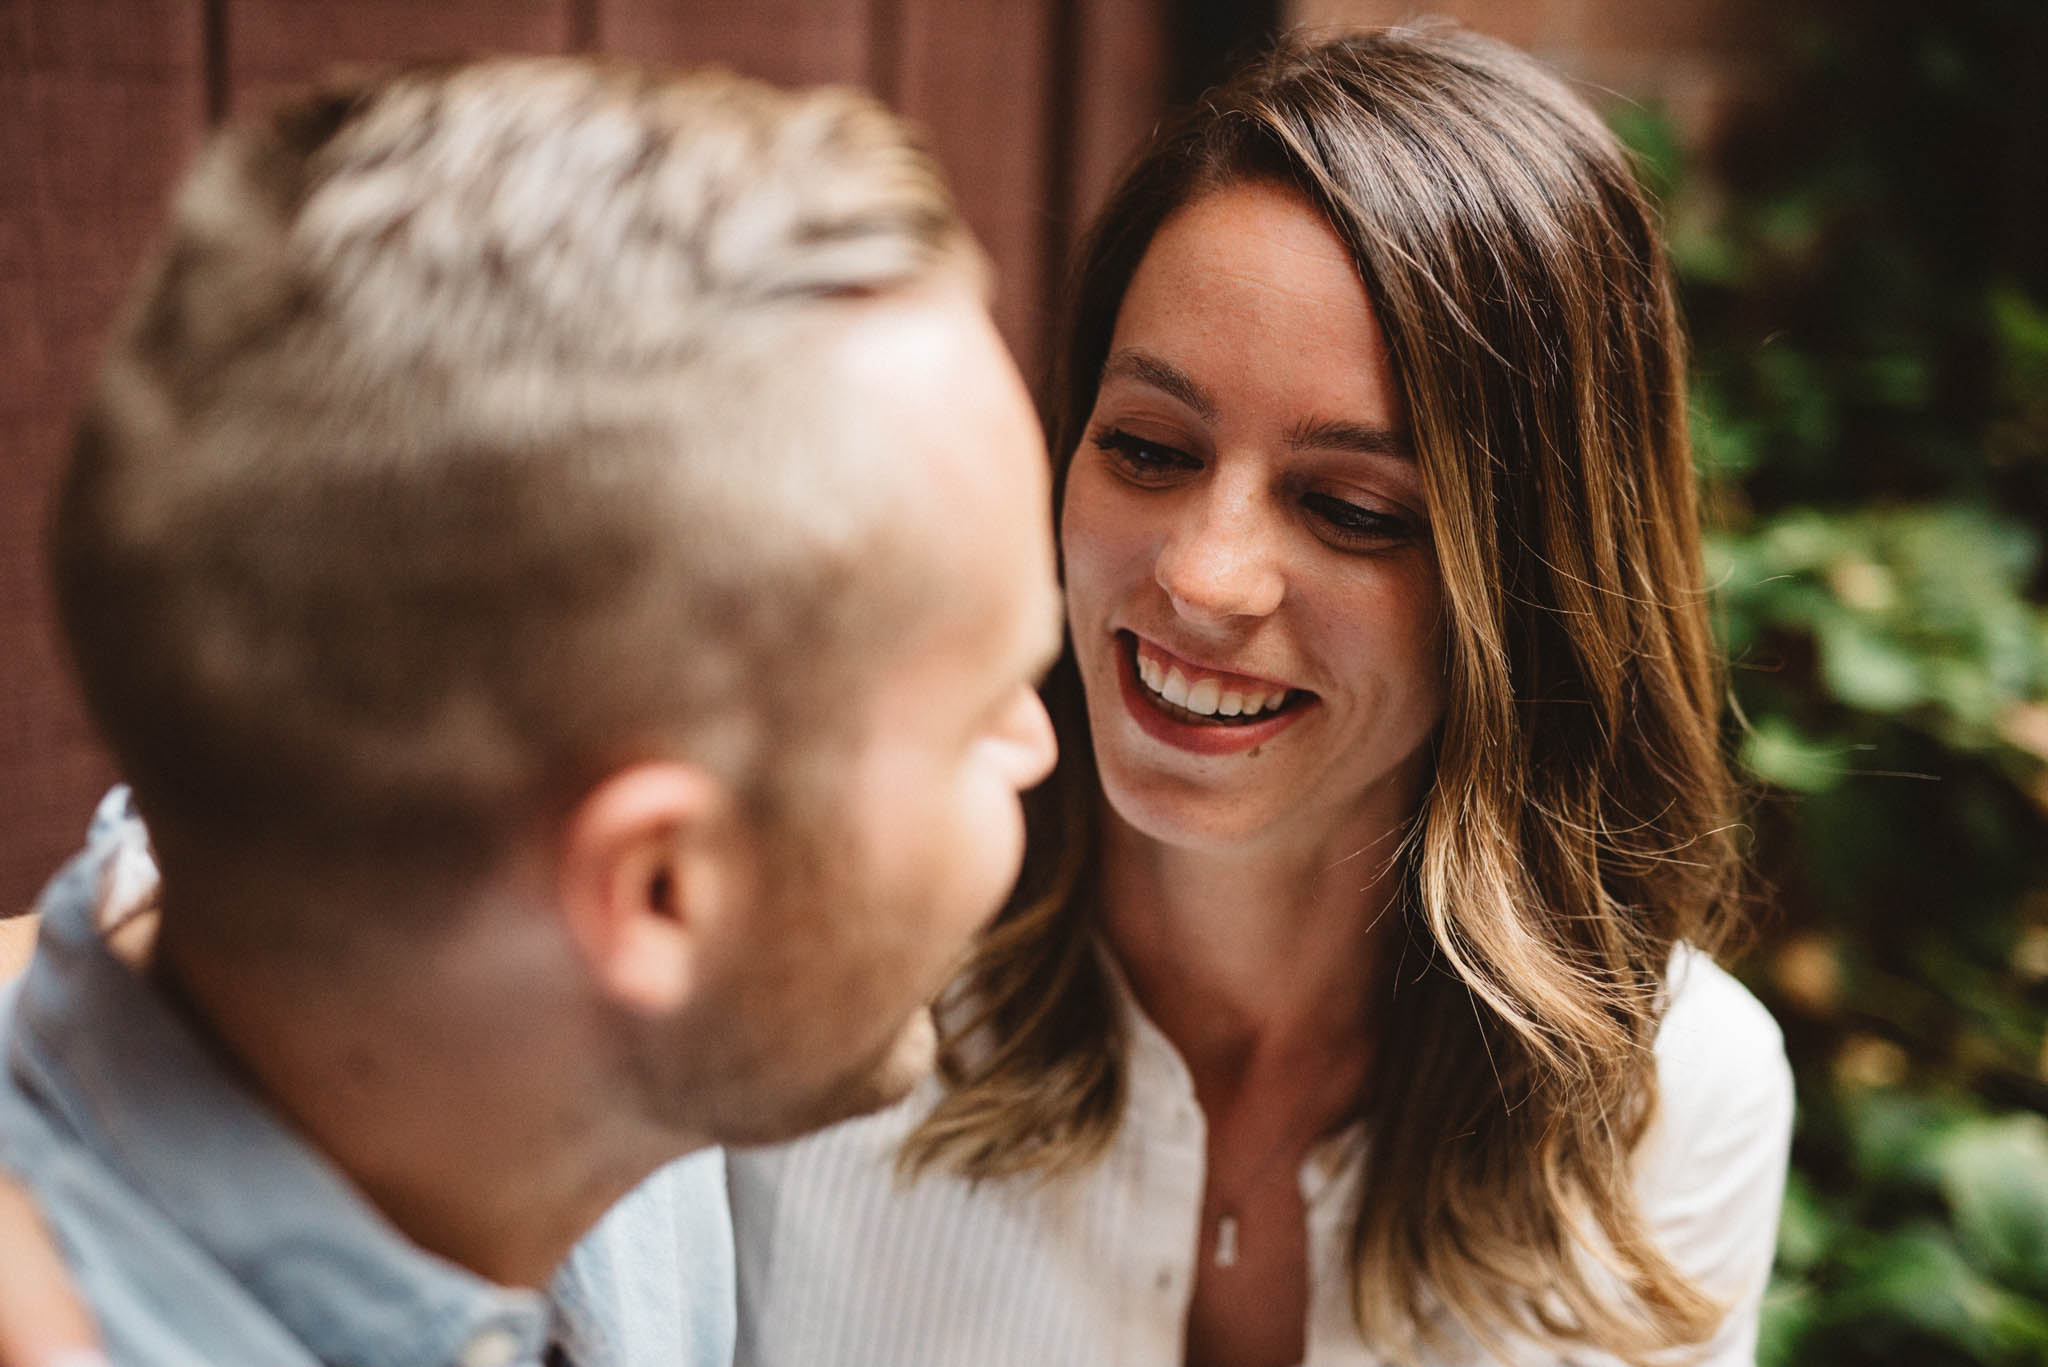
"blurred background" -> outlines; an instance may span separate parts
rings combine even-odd
[[[1664,211],[1695,343],[1695,438],[1713,520],[1709,562],[1736,702],[1729,733],[1751,780],[1761,929],[1741,969],[1784,1024],[1800,1086],[1800,1123],[1760,1361],[1775,1364],[2048,1364],[2048,568],[2048,4],[2038,0],[1450,0],[1425,8],[1360,0],[1231,3],[1107,0],[0,0],[0,915],[25,909],[113,775],[73,702],[43,602],[40,536],[70,417],[113,309],[147,248],[174,176],[208,129],[339,63],[502,51],[601,51],[662,64],[719,63],[778,81],[860,83],[924,125],[1001,277],[998,318],[1027,375],[1040,376],[1066,251],[1123,159],[1159,118],[1284,26],[1387,23],[1440,13],[1522,45],[1572,76],[1633,148]],[[25,949],[26,921],[0,921],[0,965]]]

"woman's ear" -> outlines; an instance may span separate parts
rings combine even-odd
[[[591,789],[570,813],[559,835],[558,902],[564,922],[599,990],[622,1008],[649,1016],[671,1014],[697,990],[706,952],[743,891],[740,863],[744,853],[724,786],[698,767],[676,762],[648,762],[615,772]]]

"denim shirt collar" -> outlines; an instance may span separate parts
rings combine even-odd
[[[99,908],[148,860],[146,836],[123,788],[113,791],[96,812],[86,848],[45,891],[37,958],[22,988],[9,1064],[79,1138],[222,1266],[321,1361],[361,1367],[501,1367],[540,1360],[552,1332],[561,1335],[580,1367],[599,1367],[589,1326],[561,1322],[545,1295],[501,1287],[415,1246],[368,1204],[330,1163],[294,1136],[149,986],[105,949],[98,931]]]

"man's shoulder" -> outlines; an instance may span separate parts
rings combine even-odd
[[[235,1195],[234,1151],[223,1129],[196,1132],[208,1145],[159,1140],[155,1125],[189,1099],[181,1074],[129,1058],[137,1041],[163,1042],[175,1023],[142,1010],[143,994],[109,971],[90,954],[101,899],[118,881],[126,858],[147,846],[124,790],[115,790],[96,812],[85,850],[54,877],[42,897],[43,926],[36,959],[24,975],[0,988],[0,1163],[25,1187],[53,1237],[116,1362],[162,1367],[312,1366],[318,1357],[290,1336],[217,1255],[194,1238],[137,1176],[129,1160],[155,1149],[182,1187],[210,1184],[227,1199]],[[120,1061],[136,1062],[137,1078],[110,1077]]]
[[[10,1069],[0,1076],[0,1162],[22,1183],[37,1206],[116,1362],[157,1367],[313,1366],[315,1362],[228,1273],[91,1150],[42,1109]]]

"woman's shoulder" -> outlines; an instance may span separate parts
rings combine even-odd
[[[1779,1025],[1743,984],[1707,954],[1683,944],[1673,954],[1668,976],[1668,1005],[1655,1042],[1661,1109],[1670,1119],[1702,1120],[1733,1105],[1745,1111],[1760,1107],[1790,1115],[1791,1074]]]
[[[1668,1257],[1702,1290],[1732,1308],[1701,1360],[1713,1364],[1752,1362],[1758,1309],[1771,1265],[1794,1116],[1793,1080],[1778,1025],[1742,984],[1705,954],[1683,946],[1671,961],[1669,1005],[1656,1042],[1658,1097],[1656,1112],[1638,1154],[1637,1183],[1645,1214]]]
[[[1782,1051],[1782,1034],[1769,1012],[1736,977],[1704,951],[1682,943],[1673,952],[1667,974],[1668,1006],[1657,1049],[1697,1047],[1700,1036],[1721,1029],[1734,1030],[1745,1047]]]

